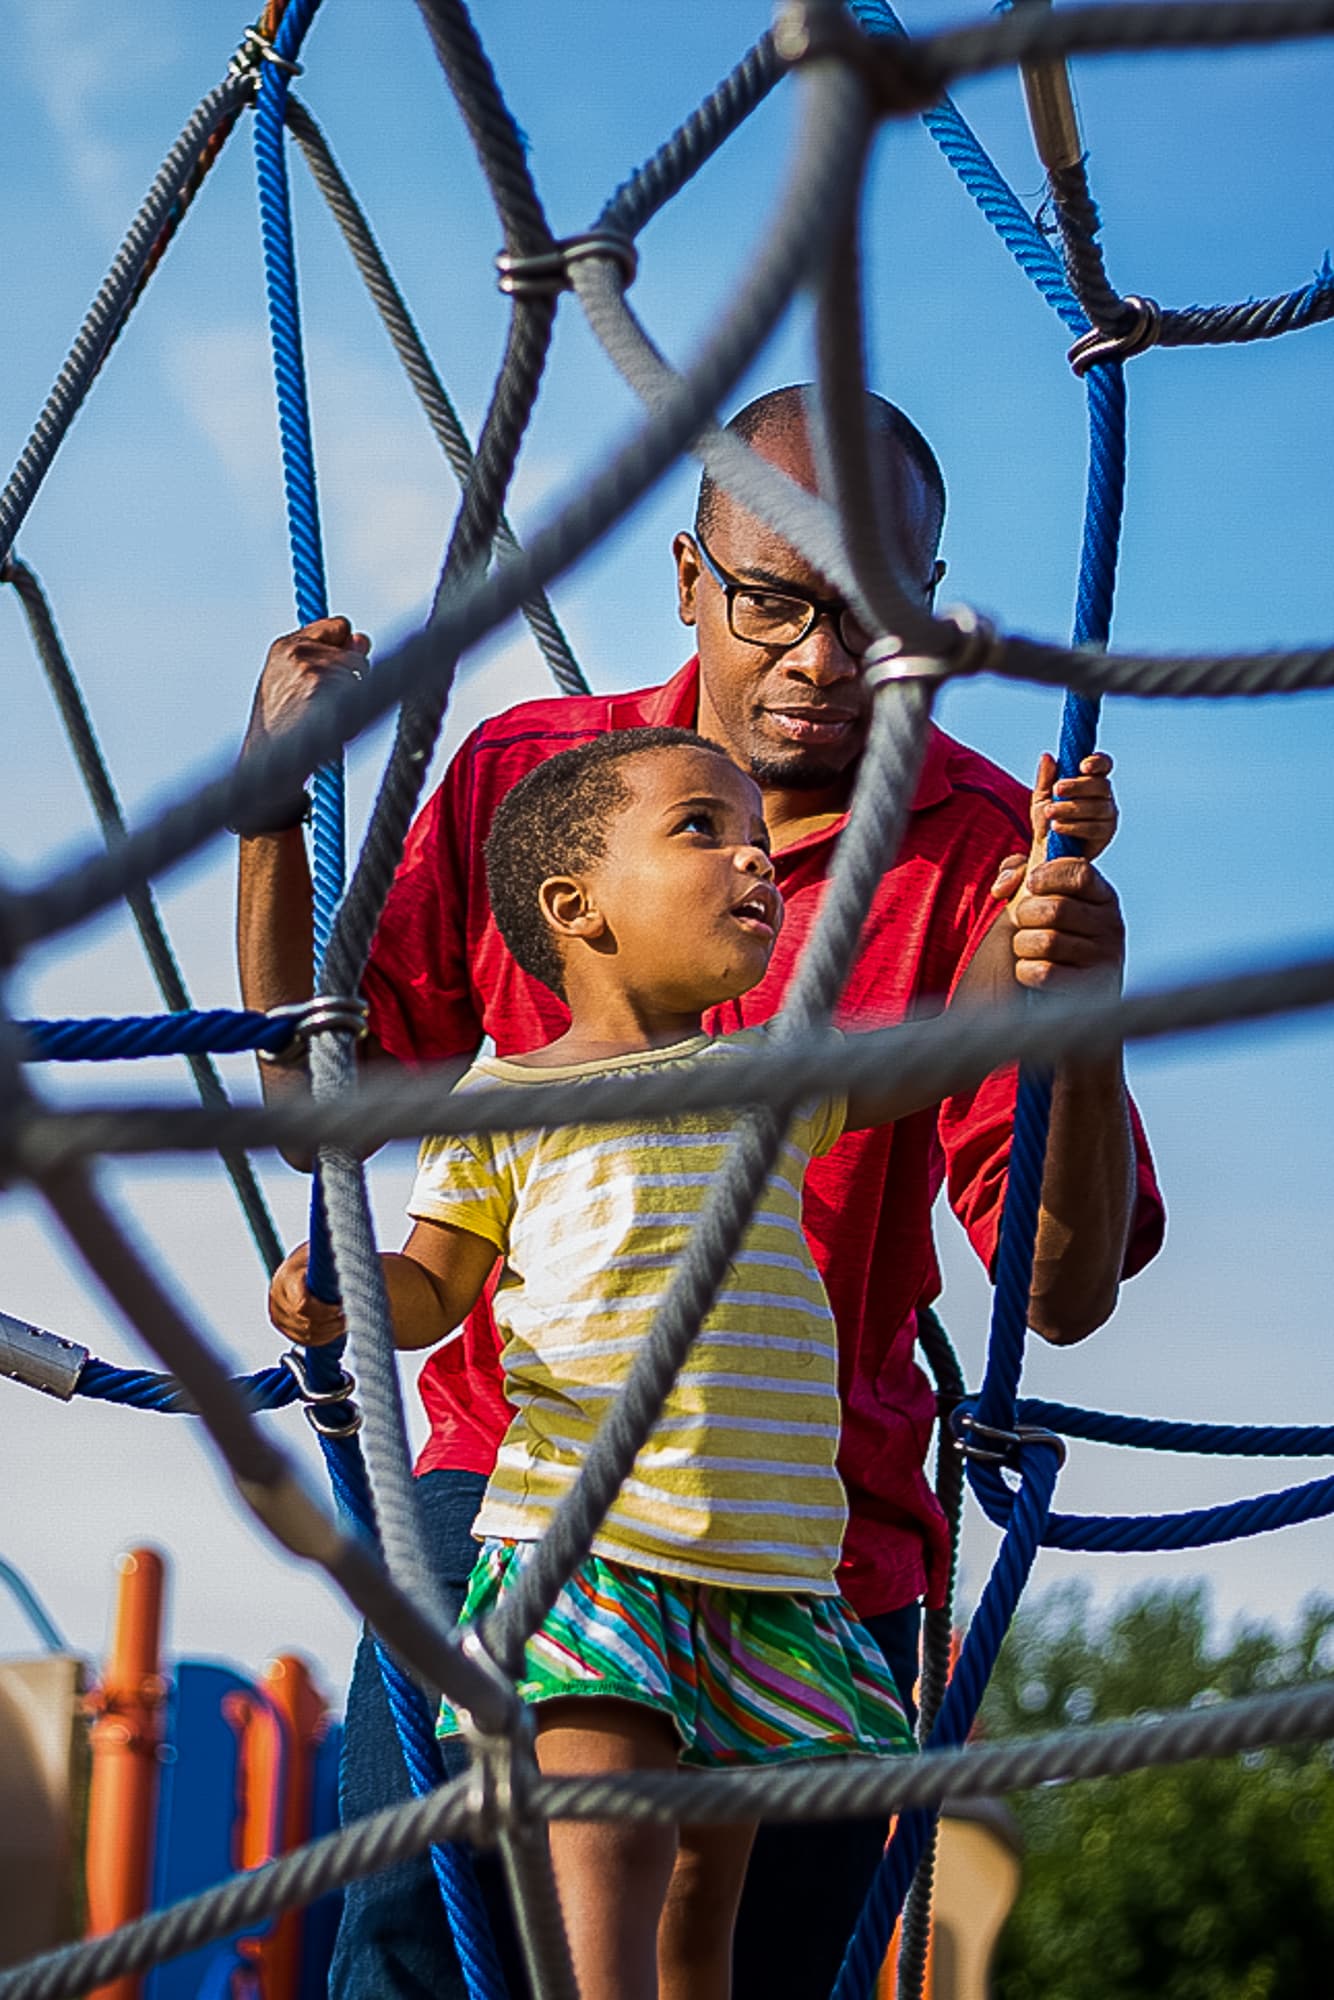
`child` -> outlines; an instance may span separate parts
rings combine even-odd
[[[833,1317],[800,1226],[805,1164],[846,1131],[918,1108],[889,1086],[852,1099],[802,1104],[729,1274],[658,1421],[581,1568],[528,1648],[521,1695],[536,1706],[538,1762],[560,1774],[765,1764],[798,1757],[910,1749],[902,1700],[879,1650],[839,1597],[834,1579],[847,1509],[835,1464],[840,1419]],[[512,1419],[474,1531],[482,1545],[462,1617],[483,1618],[551,1519],[649,1326],[728,1149],[735,1116],[724,1110],[651,1121],[433,1139],[422,1145],[406,1250],[383,1259],[399,1347],[432,1346],[462,1321],[500,1260],[494,1304]],[[506,795],[486,847],[494,918],[519,964],[566,998],[572,1022],[559,1041],[518,1058],[479,1060],[461,1087],[658,1069],[727,1048],[700,1035],[703,1011],[750,990],[764,975],[782,919],[758,788],[720,749],[686,730],[619,731],[544,761]],[[551,1827],[554,1862],[583,2000],[726,2000],[732,1928],[754,1830],[750,1825],[690,1827],[562,1822]],[[342,1318],[306,1293],[304,1248],[274,1278],[274,1322],[298,1340],[332,1338]],[[1064,831],[1103,810],[1100,804],[1040,806]],[[1090,789],[1111,799],[1100,770]]]

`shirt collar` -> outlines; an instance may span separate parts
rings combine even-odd
[[[642,693],[614,699],[611,706],[611,728],[653,726],[695,727],[698,715],[699,663],[696,654],[666,684]],[[953,788],[949,773],[950,739],[934,724],[930,725],[922,769],[910,810],[917,812],[939,804],[951,795]],[[837,836],[847,822],[846,813],[828,827],[782,850],[789,853]]]
[[[696,654],[663,686],[615,698],[611,702],[609,726],[613,729],[652,726],[696,727],[699,691],[698,658]]]

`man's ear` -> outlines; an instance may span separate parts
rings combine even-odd
[[[692,537],[683,531],[677,534],[672,544],[677,574],[678,616],[683,625],[694,627],[696,621],[696,591],[701,569],[699,554]]]
[[[556,876],[544,879],[538,891],[539,906],[544,921],[557,937],[566,940],[592,941],[605,933],[606,923],[585,881],[577,876]]]

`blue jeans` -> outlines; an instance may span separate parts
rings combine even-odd
[[[743,1894],[734,1953],[734,2000],[826,2000],[885,1840],[886,1822],[877,1820],[761,1827]],[[465,2000],[466,1992],[428,1855],[348,1885],[330,1975],[330,2000]],[[412,1796],[372,1648],[363,1635],[349,1689],[340,1778],[340,1812],[343,1823]],[[436,1470],[416,1482],[422,1529],[442,1591],[456,1616],[477,1551],[470,1532],[486,1483],[481,1474]],[[921,1610],[915,1605],[866,1621],[908,1702],[916,1678]],[[492,1853],[477,1855],[479,1875],[513,2000],[527,2000],[528,1994],[498,1861]],[[460,1770],[467,1754],[457,1742],[442,1745],[447,1769]]]

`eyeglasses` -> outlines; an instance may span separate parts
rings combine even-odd
[[[822,599],[798,590],[763,586],[745,581],[727,572],[714,558],[697,529],[694,540],[705,565],[725,594],[729,631],[744,643],[776,649],[794,647],[807,637],[822,617],[829,618],[843,648],[855,659],[865,653],[873,638],[843,599]]]

